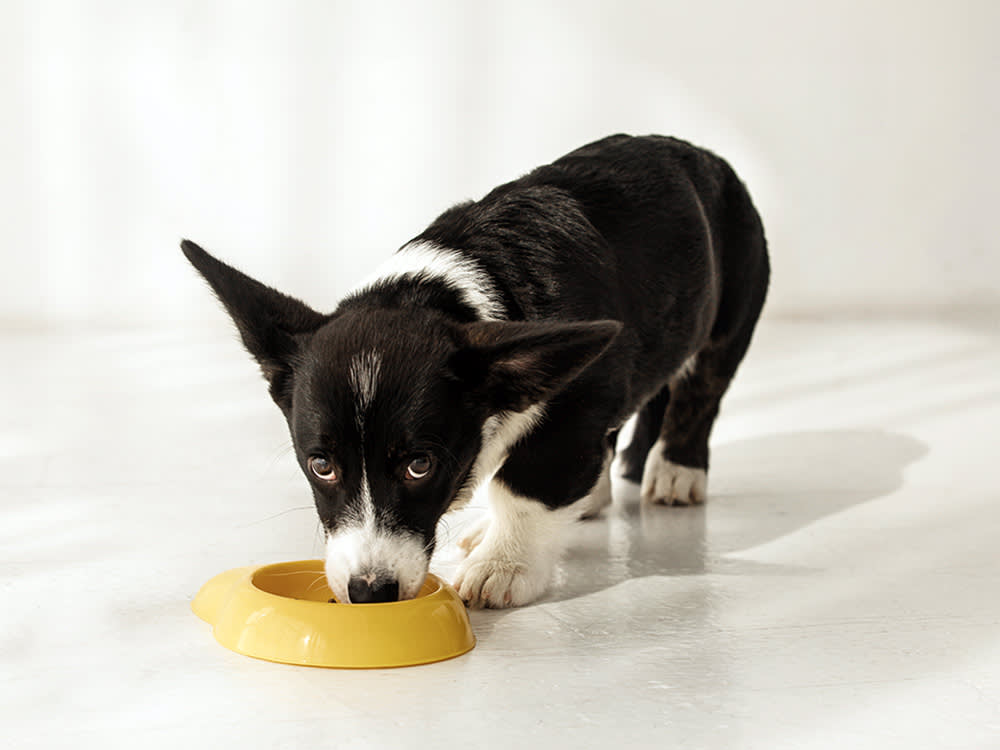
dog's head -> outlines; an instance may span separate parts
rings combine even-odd
[[[327,541],[326,573],[331,590],[344,602],[388,601],[415,597],[423,584],[434,547],[437,522],[447,509],[467,498],[484,473],[497,469],[479,460],[498,421],[548,399],[601,354],[620,329],[615,322],[554,324],[494,322],[460,323],[432,309],[393,309],[363,305],[363,297],[327,316],[228,267],[191,242],[182,243],[184,253],[210,285],[233,319],[247,349],[260,365],[273,398],[287,419],[298,462],[310,483]]]

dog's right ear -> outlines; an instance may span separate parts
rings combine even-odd
[[[268,287],[218,260],[196,244],[188,240],[182,240],[181,248],[187,258],[209,284],[233,320],[246,348],[259,364],[268,383],[272,397],[283,410],[290,408],[291,396],[292,365],[303,335],[311,334],[327,321],[328,317],[313,310],[303,303]]]

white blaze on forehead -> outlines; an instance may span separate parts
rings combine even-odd
[[[348,372],[349,383],[355,398],[356,414],[359,426],[363,425],[364,414],[371,404],[376,393],[382,360],[381,355],[374,351],[367,351],[356,355],[350,360]]]
[[[355,400],[355,417],[359,432],[359,448],[361,452],[361,476],[357,525],[360,529],[374,529],[376,525],[376,513],[375,504],[367,471],[365,452],[365,415],[374,399],[377,388],[382,359],[381,355],[374,351],[366,351],[354,356],[349,363],[348,378]]]
[[[455,250],[438,246],[429,242],[413,242],[405,246],[392,256],[357,288],[362,290],[378,283],[406,277],[425,278],[439,280],[455,291],[463,303],[474,310],[481,320],[501,320],[505,318],[505,308],[490,276],[475,260]]]
[[[430,557],[419,534],[391,528],[386,517],[377,510],[368,474],[365,452],[365,415],[375,397],[382,360],[378,353],[371,351],[354,356],[349,365],[348,379],[355,398],[356,419],[359,430],[359,442],[361,473],[358,494],[340,526],[327,536],[325,571],[329,586],[341,603],[349,601],[349,585],[351,577],[361,577],[372,581],[381,576],[387,576],[398,583],[401,600],[416,597],[425,579]]]

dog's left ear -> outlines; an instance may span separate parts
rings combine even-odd
[[[497,411],[521,411],[554,395],[602,355],[621,330],[621,323],[611,320],[592,322],[567,323],[531,322],[478,322],[462,326],[459,350],[453,357],[452,367],[458,377],[484,395],[491,408]]]
[[[272,397],[282,410],[290,407],[292,362],[299,348],[297,337],[314,332],[327,321],[328,317],[313,310],[303,303],[268,287],[220,261],[191,241],[185,239],[180,245],[187,258],[209,284],[232,318],[246,348],[259,364],[268,383]]]

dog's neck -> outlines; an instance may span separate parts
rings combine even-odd
[[[508,319],[508,312],[494,279],[473,259],[455,250],[438,246],[428,242],[418,241],[406,244],[343,300],[339,309],[355,309],[362,307],[435,309],[459,322],[467,322]]]

